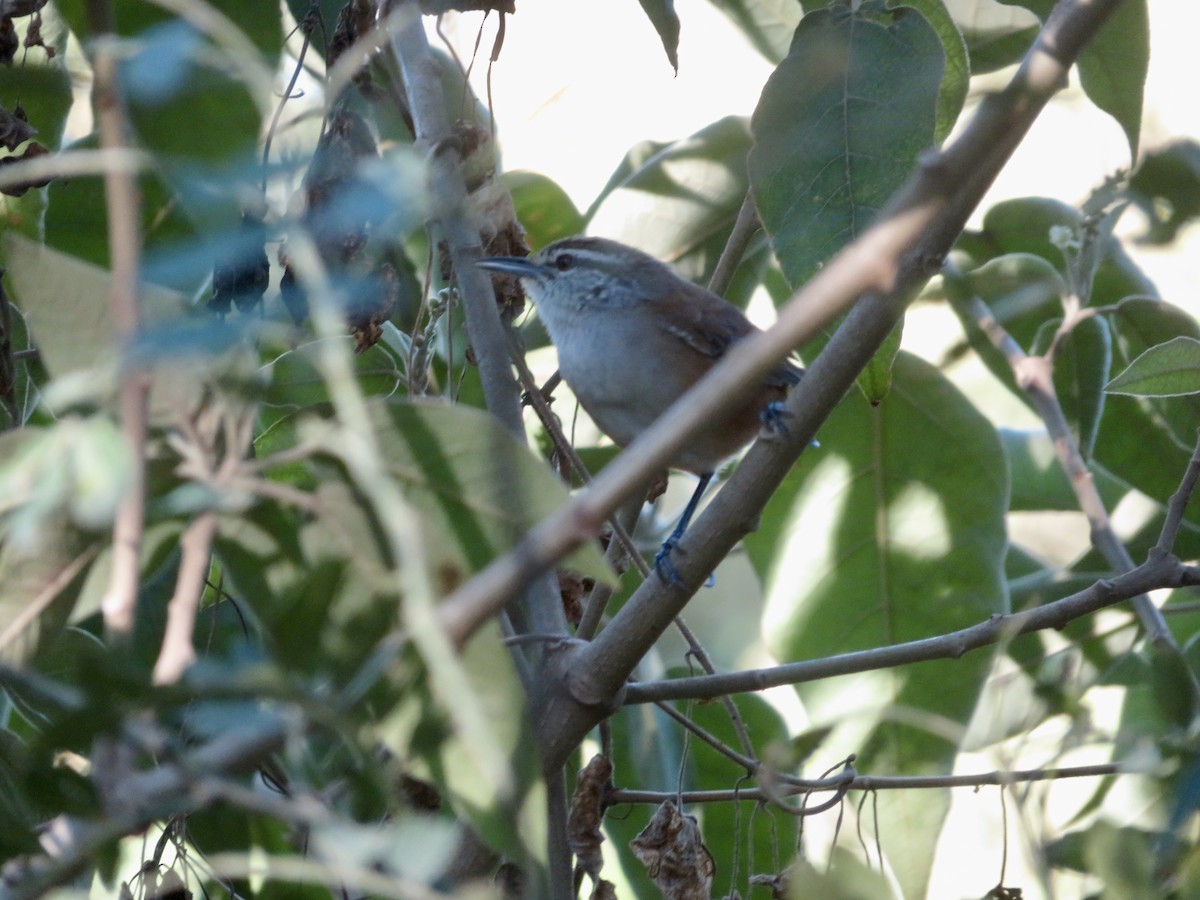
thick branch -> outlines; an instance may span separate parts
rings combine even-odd
[[[626,686],[622,701],[627,704],[683,699],[705,699],[728,693],[755,691],[781,685],[793,685],[839,675],[893,668],[897,666],[939,659],[957,659],[969,651],[1000,643],[1016,636],[1050,628],[1060,629],[1070,622],[1153,589],[1200,584],[1200,570],[1182,565],[1173,555],[1156,554],[1142,566],[1111,580],[1101,581],[1084,590],[1036,608],[1007,615],[997,615],[967,628],[930,638],[763,669],[727,674],[635,683]]]
[[[452,261],[466,317],[468,335],[478,365],[486,406],[520,441],[525,439],[519,388],[510,368],[508,337],[499,314],[490,276],[475,264],[483,257],[479,231],[468,215],[467,192],[461,169],[462,159],[445,111],[446,105],[438,65],[429,48],[419,8],[413,0],[406,2],[413,14],[395,29],[392,45],[403,79],[418,146],[428,152],[431,173],[430,194],[435,205],[434,216],[442,231]],[[560,598],[552,577],[534,581],[530,577],[521,586],[528,586],[524,606],[526,625],[531,631],[568,633]],[[398,13],[406,4],[395,4]]]

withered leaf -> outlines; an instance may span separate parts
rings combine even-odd
[[[609,785],[613,770],[611,762],[601,755],[595,755],[580,773],[571,801],[568,813],[567,834],[568,845],[577,858],[579,868],[597,882],[603,865],[601,846],[604,840],[601,828]]]
[[[662,803],[647,825],[630,844],[636,856],[647,868],[647,874],[668,900],[709,900],[715,872],[715,861],[704,844],[695,818],[681,813],[671,800]]]

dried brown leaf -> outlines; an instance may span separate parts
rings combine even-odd
[[[662,892],[666,900],[709,900],[715,872],[715,863],[711,854],[703,843],[699,828],[694,817],[681,813],[671,800],[662,803],[648,824],[630,844],[636,856],[646,866],[649,877]]]
[[[595,755],[580,773],[568,812],[567,835],[568,845],[577,858],[578,868],[590,876],[593,882],[598,882],[603,863],[601,848],[604,838],[601,829],[613,768],[611,762],[601,755]]]

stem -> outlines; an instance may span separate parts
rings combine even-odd
[[[133,630],[139,579],[139,559],[144,520],[145,474],[148,380],[144,372],[124,371],[119,391],[119,413],[121,428],[131,454],[129,486],[118,507],[114,525],[111,577],[101,605],[107,636],[117,639],[128,638]],[[140,262],[140,197],[132,174],[124,168],[106,168],[104,176],[111,265],[109,309],[119,343],[127,347],[141,327],[138,300],[138,273]],[[94,95],[101,150],[120,152],[126,147],[124,114],[120,100],[110,4],[104,0],[90,0],[89,9],[97,39],[94,62]]]
[[[153,683],[158,684],[174,683],[196,659],[193,637],[194,626],[209,571],[211,545],[217,529],[217,514],[213,511],[204,511],[190,524],[181,537],[182,557],[174,593],[168,605],[166,626],[162,645],[153,672]]]

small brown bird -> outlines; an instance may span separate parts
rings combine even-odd
[[[757,331],[739,309],[718,296],[676,275],[667,265],[634,248],[610,240],[580,236],[557,241],[528,258],[495,257],[482,260],[479,266],[519,277],[558,351],[560,372],[596,425],[619,446],[627,446],[715,365],[733,343]],[[680,581],[668,556],[684,532],[700,498],[719,465],[751,441],[763,425],[779,427],[779,408],[788,388],[799,382],[804,370],[787,361],[772,371],[754,394],[732,412],[716,420],[670,462],[676,467],[697,474],[701,480],[678,525],[655,558],[656,569],[666,581]]]

